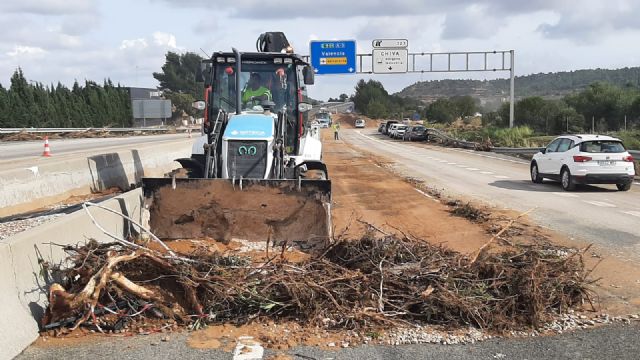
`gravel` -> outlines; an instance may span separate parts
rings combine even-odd
[[[17,220],[0,223],[0,240],[6,239],[16,234],[51,221],[65,215],[63,214],[55,214],[53,215],[41,216],[39,217],[21,220]]]

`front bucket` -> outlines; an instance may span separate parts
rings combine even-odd
[[[142,178],[145,201],[145,208],[149,210],[149,227],[154,234],[163,240],[176,239],[193,239],[212,238],[226,243],[233,239],[240,239],[256,242],[270,240],[273,245],[285,242],[292,245],[297,244],[301,249],[320,248],[326,246],[332,237],[330,216],[331,184],[329,180],[251,180],[168,178]]]

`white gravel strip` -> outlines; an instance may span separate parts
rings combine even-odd
[[[43,224],[65,215],[66,214],[55,214],[53,215],[41,216],[39,217],[28,219],[11,221],[3,223],[0,223],[0,240],[6,239],[18,233],[25,231],[29,229]]]

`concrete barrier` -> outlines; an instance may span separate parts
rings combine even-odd
[[[48,286],[54,281],[48,272],[43,270],[43,265],[62,264],[66,256],[61,246],[83,243],[90,239],[101,241],[111,241],[109,237],[103,234],[92,222],[83,209],[49,223],[44,224],[13,236],[0,243],[0,360],[10,359],[18,354],[38,337],[39,327],[38,323],[46,307]],[[129,216],[137,222],[141,221],[142,207],[141,189],[136,189],[100,204]],[[88,208],[99,223],[113,234],[126,235],[136,231],[129,222],[117,215],[95,207]]]
[[[138,184],[143,176],[160,176],[180,166],[174,159],[191,156],[191,141],[183,141],[142,146],[137,149],[133,149],[87,156],[75,156],[65,155],[58,158],[47,158],[47,162],[37,162],[35,166],[18,167],[0,172],[0,186],[3,190],[0,196],[0,216],[10,215],[30,210],[64,200],[73,195],[83,195],[113,187],[117,187],[126,191],[133,185]]]

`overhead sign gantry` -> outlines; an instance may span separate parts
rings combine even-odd
[[[514,50],[445,52],[408,52],[408,39],[377,39],[372,42],[372,53],[356,54],[356,44],[354,40],[342,41],[311,41],[311,49],[310,62],[318,75],[329,74],[393,74],[416,73],[455,72],[487,72],[510,71],[510,116],[509,121],[510,127],[514,127],[514,105],[515,101],[514,86],[514,70],[515,54]]]

